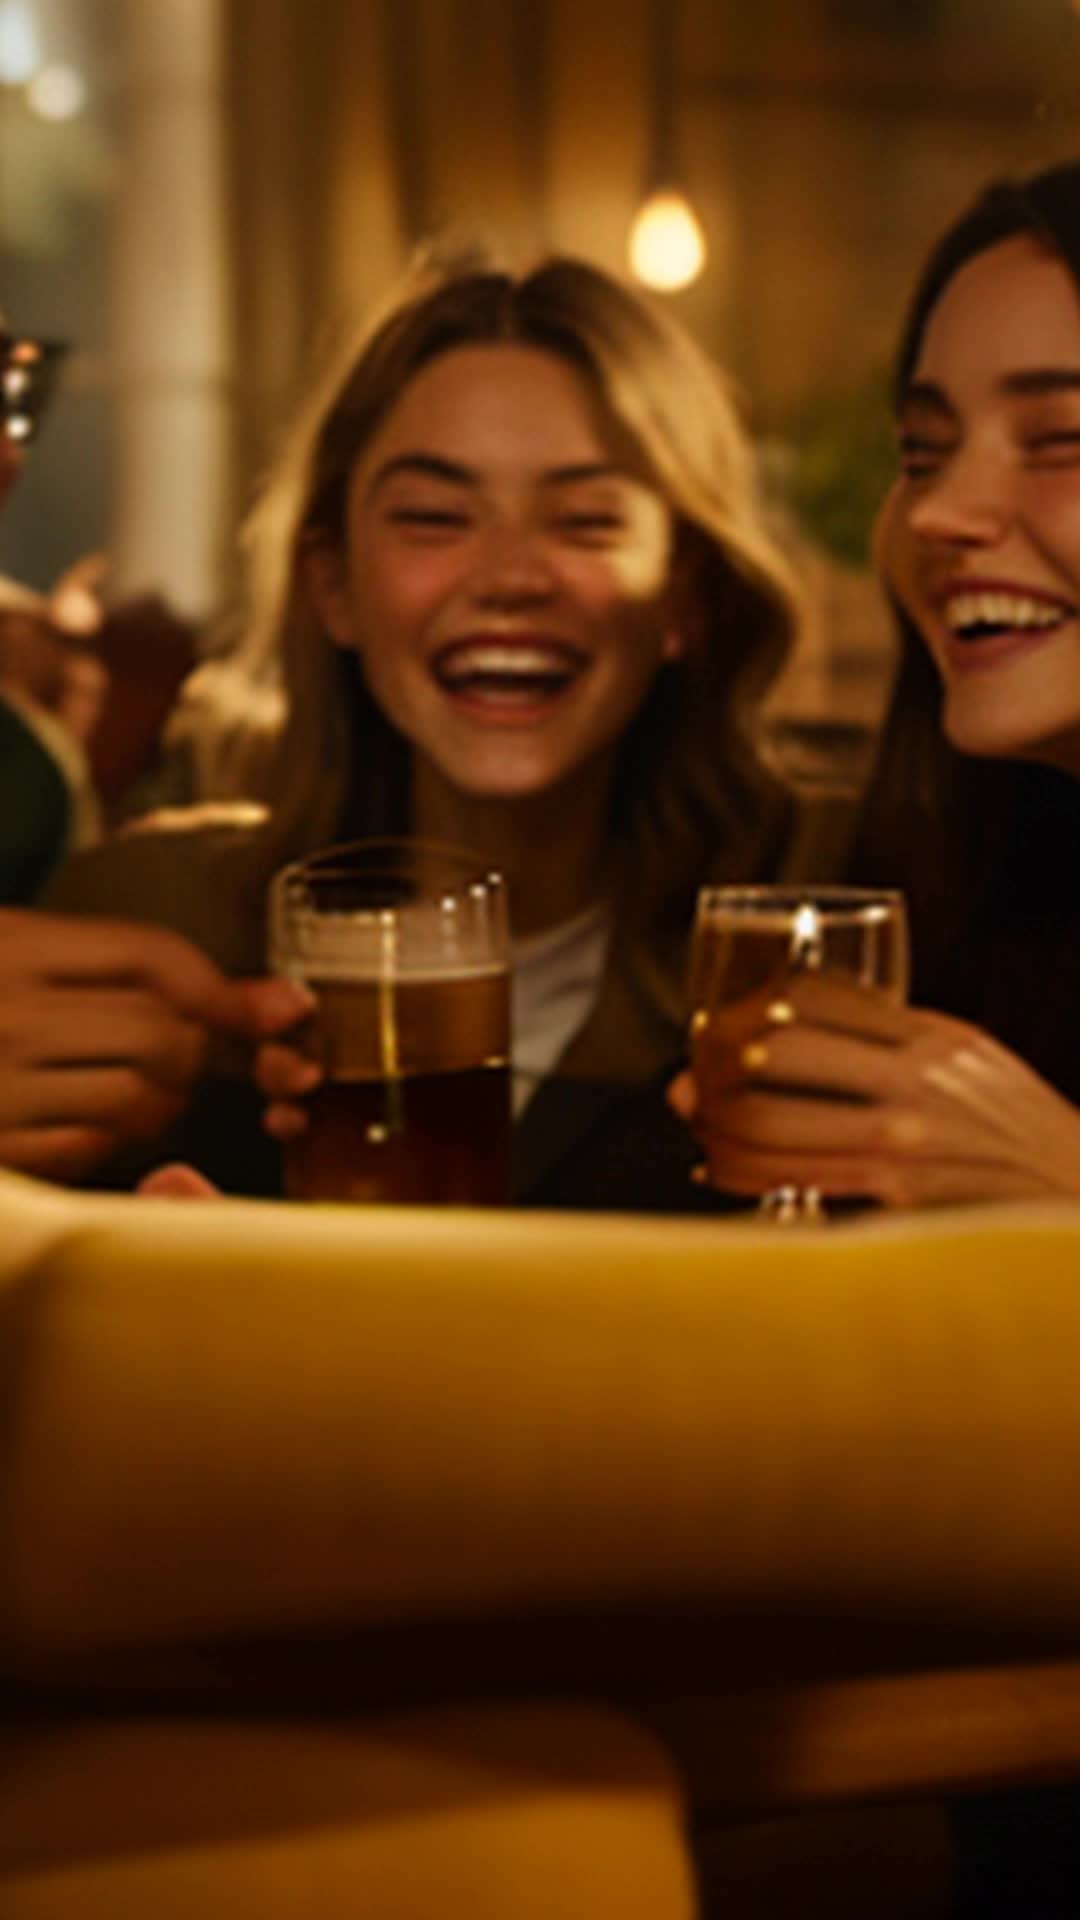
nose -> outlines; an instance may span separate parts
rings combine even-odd
[[[1010,522],[1012,511],[1007,474],[1002,473],[995,462],[974,448],[961,448],[949,456],[939,470],[926,478],[908,506],[908,524],[913,534],[922,539],[962,547],[992,546],[1001,539]]]
[[[554,576],[540,530],[525,524],[501,522],[486,529],[473,573],[472,590],[477,603],[483,606],[510,609],[538,604],[549,599],[555,590]]]

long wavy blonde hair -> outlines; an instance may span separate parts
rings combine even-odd
[[[611,814],[617,917],[649,949],[655,979],[679,969],[693,893],[704,877],[749,877],[769,868],[788,820],[788,796],[761,756],[754,732],[757,704],[787,656],[799,625],[798,599],[788,568],[766,527],[758,497],[751,449],[727,381],[679,324],[609,275],[584,261],[553,256],[516,275],[473,258],[419,267],[375,318],[340,341],[301,407],[243,532],[247,592],[231,647],[199,669],[188,686],[176,726],[193,760],[199,799],[259,799],[269,808],[264,869],[347,833],[408,830],[408,749],[367,693],[355,656],[342,654],[323,629],[301,579],[300,553],[313,534],[340,536],[349,474],[359,454],[417,371],[440,354],[463,345],[506,342],[533,346],[567,361],[590,384],[602,409],[668,502],[676,525],[676,562],[692,580],[692,613],[682,658],[662,671],[621,745]]]

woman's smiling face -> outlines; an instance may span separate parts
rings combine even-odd
[[[900,412],[901,474],[883,510],[878,548],[886,578],[920,630],[943,679],[945,732],[959,750],[976,755],[1041,759],[1080,777],[1080,293],[1059,256],[1026,236],[1000,241],[959,268],[931,312]]]
[[[674,526],[666,501],[630,464],[583,376],[552,353],[510,343],[455,347],[421,368],[383,420],[350,475],[342,545],[310,556],[309,581],[323,619],[337,644],[357,650],[372,695],[394,726],[451,786],[472,795],[509,799],[541,794],[593,766],[607,775],[615,745],[647,696],[661,662],[679,650],[668,602]]]

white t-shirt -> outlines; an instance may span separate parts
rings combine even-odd
[[[593,1008],[605,963],[610,926],[608,905],[603,901],[556,927],[511,943],[512,1076],[514,1117],[518,1118],[541,1080],[548,1074]]]

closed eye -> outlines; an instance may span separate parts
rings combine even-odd
[[[1060,429],[1036,435],[1025,442],[1025,454],[1030,464],[1045,467],[1059,467],[1068,468],[1080,463],[1080,429]]]
[[[412,506],[395,506],[388,511],[387,518],[392,524],[421,531],[436,532],[454,531],[468,528],[471,523],[469,515],[460,509]]]
[[[624,517],[616,512],[598,510],[562,513],[555,519],[555,525],[559,532],[584,544],[604,544],[621,536],[625,527]]]
[[[936,440],[920,434],[906,432],[899,435],[897,443],[900,471],[908,477],[917,478],[932,475],[939,471],[953,451],[952,443]]]

